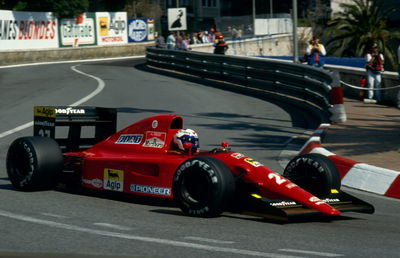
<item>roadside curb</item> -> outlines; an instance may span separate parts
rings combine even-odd
[[[391,170],[370,165],[351,160],[340,156],[327,150],[322,146],[321,141],[331,124],[320,124],[309,139],[300,150],[298,154],[318,153],[329,157],[336,165],[339,171],[343,186],[344,185],[353,188],[386,196],[396,198],[400,198],[400,171]]]

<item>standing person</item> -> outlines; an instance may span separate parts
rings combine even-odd
[[[214,46],[214,54],[220,54],[224,55],[226,52],[228,48],[228,46],[226,42],[225,43],[224,38],[221,33],[220,35],[217,36],[216,42]]]
[[[311,66],[323,68],[324,64],[325,64],[324,57],[326,55],[326,51],[324,45],[320,43],[320,41],[319,37],[314,36],[312,40],[306,49],[307,61],[308,65],[312,65]]]
[[[176,45],[176,32],[171,32],[169,36],[167,38],[167,48],[170,49],[174,49]]]
[[[368,91],[368,99],[364,99],[364,102],[369,103],[375,103],[381,101],[381,83],[382,79],[381,74],[384,70],[384,56],[379,50],[377,43],[373,43],[372,47],[369,51],[366,56],[366,60],[367,64],[366,65],[368,86],[369,90]],[[378,89],[375,95],[375,100],[373,99],[374,95],[374,88]]]
[[[165,48],[165,42],[164,37],[160,34],[157,33],[159,32],[155,32],[155,46],[158,48]]]

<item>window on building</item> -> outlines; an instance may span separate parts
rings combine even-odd
[[[202,0],[202,7],[216,7],[216,1],[218,0]]]

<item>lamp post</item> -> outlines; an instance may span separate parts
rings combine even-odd
[[[294,0],[292,1],[293,5],[292,13],[293,25],[293,61],[294,63],[298,63],[298,54],[299,52],[298,47],[297,28],[297,0]]]

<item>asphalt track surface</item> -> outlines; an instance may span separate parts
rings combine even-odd
[[[142,69],[143,58],[92,62],[54,64],[7,68],[0,68],[0,257],[21,256],[28,254],[32,257],[64,257],[65,253],[73,257],[98,257],[102,255],[144,257],[398,257],[400,249],[400,201],[350,190],[353,194],[373,204],[377,210],[374,215],[348,213],[335,220],[317,220],[282,223],[229,213],[224,213],[221,217],[209,219],[194,218],[183,216],[173,203],[156,199],[126,198],[120,196],[70,192],[58,190],[28,193],[15,191],[8,180],[5,168],[5,159],[8,146],[17,137],[31,135],[32,107],[36,105],[63,105],[78,104],[119,108],[118,129],[122,128],[137,120],[159,113],[174,113],[184,116],[185,127],[195,129],[199,134],[202,149],[211,149],[224,140],[230,142],[233,149],[246,154],[279,172],[283,170],[278,161],[279,155],[293,138],[312,128],[306,114],[299,110],[275,103],[161,75]]]

